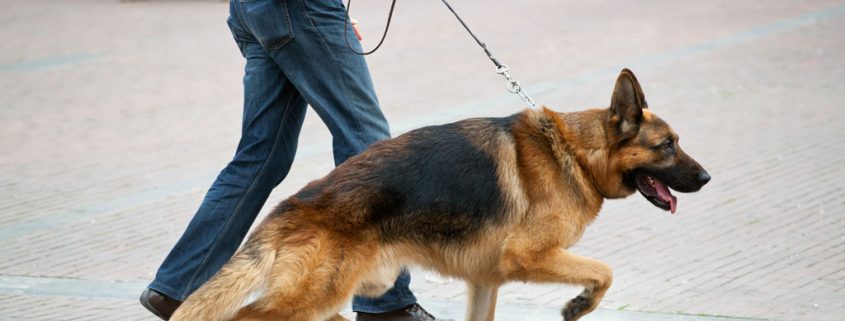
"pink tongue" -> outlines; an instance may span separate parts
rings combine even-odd
[[[673,215],[675,213],[677,204],[677,198],[671,194],[670,190],[660,181],[655,179],[653,186],[657,192],[660,199],[670,204],[670,211]]]

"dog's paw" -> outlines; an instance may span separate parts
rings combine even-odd
[[[592,299],[586,294],[583,293],[569,301],[562,311],[562,316],[564,317],[564,321],[574,321],[578,319],[589,311],[592,304]]]

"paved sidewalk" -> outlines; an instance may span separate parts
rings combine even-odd
[[[709,170],[714,180],[699,193],[679,196],[679,211],[674,217],[656,209],[640,197],[610,202],[573,251],[608,262],[614,269],[614,282],[599,311],[584,320],[713,321],[717,320],[840,321],[845,313],[845,124],[845,1],[820,0],[686,1],[501,1],[463,0],[452,4],[538,101],[562,112],[607,105],[617,71],[630,66],[643,84],[651,108],[678,131],[685,149]],[[0,230],[0,320],[155,320],[137,304],[137,296],[184,228],[217,172],[231,157],[239,135],[242,60],[226,26],[227,3],[216,1],[29,0],[5,3],[0,15]],[[368,59],[382,104],[394,134],[425,125],[448,122],[468,117],[506,115],[520,110],[521,102],[508,92],[484,55],[439,1],[399,1],[386,45]],[[579,291],[575,287],[511,283],[500,292],[498,320],[559,320],[559,308]],[[332,168],[330,134],[311,112],[306,120],[294,169],[271,197],[272,205]],[[431,310],[451,318],[463,317],[464,284],[417,270],[411,287]],[[387,12],[387,2],[356,2],[353,14],[363,25],[367,49],[379,38]]]

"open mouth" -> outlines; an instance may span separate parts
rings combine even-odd
[[[669,211],[673,214],[675,213],[677,206],[677,198],[673,195],[668,187],[661,181],[647,174],[639,173],[635,175],[635,182],[637,190],[648,200],[653,204],[659,208]]]

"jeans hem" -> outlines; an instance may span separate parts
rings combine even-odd
[[[352,310],[355,312],[372,313],[382,313],[392,311],[417,303],[417,299],[412,293],[408,292],[404,297],[398,300],[380,304],[376,305],[359,305],[353,304]]]
[[[175,294],[179,291],[175,291],[171,288],[157,281],[153,281],[152,283],[148,285],[148,288],[160,293],[170,298],[181,302],[185,299]]]

